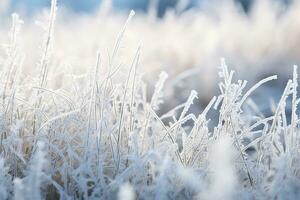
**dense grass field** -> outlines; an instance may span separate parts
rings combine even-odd
[[[106,3],[94,16],[77,16],[58,6],[56,0],[52,0],[50,9],[41,12],[32,18],[22,18],[14,12],[9,20],[3,13],[0,32],[0,176],[0,199],[30,200],[49,199],[116,199],[124,200],[143,199],[201,199],[208,200],[255,199],[293,200],[300,199],[300,137],[298,103],[298,69],[296,65],[300,58],[296,48],[299,41],[300,23],[296,14],[300,7],[297,3],[279,17],[280,9],[272,7],[264,0],[248,17],[231,3],[223,4],[216,17],[213,13],[188,11],[181,13],[171,9],[162,20],[155,17],[155,8],[147,14],[131,12],[126,16],[114,13]],[[275,37],[266,37],[276,29]],[[226,65],[225,57],[235,66]],[[292,42],[285,42],[287,35]],[[290,68],[279,67],[290,64]],[[253,30],[248,35],[249,27]]]

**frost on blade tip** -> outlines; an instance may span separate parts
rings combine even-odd
[[[12,16],[12,23],[11,28],[9,32],[9,36],[10,44],[8,44],[8,47],[7,52],[8,56],[14,56],[17,50],[17,42],[19,33],[24,22],[22,21],[17,13],[14,13],[10,16]]]
[[[299,101],[298,103],[299,98],[297,101],[298,96],[297,92],[298,86],[298,66],[296,65],[294,65],[293,72],[293,86],[292,103],[292,110],[291,123],[293,131],[291,135],[291,140],[290,138],[291,145],[294,145],[295,143],[294,138],[293,140],[295,133],[295,129],[297,125],[298,117],[297,113],[298,105]]]
[[[20,19],[19,14],[18,13],[14,13],[11,15],[13,20],[13,24],[24,24],[24,21]]]
[[[134,16],[135,15],[135,11],[133,10],[131,10],[125,23],[122,31],[122,35],[125,31],[127,26],[130,22]]]
[[[228,75],[228,68],[226,64],[225,58],[221,58],[220,63],[221,61],[221,67],[220,65],[221,71],[219,73],[219,77],[224,78],[226,78]]]
[[[198,98],[197,95],[198,93],[194,90],[192,90],[188,99],[186,103],[185,104],[184,108],[180,116],[179,120],[181,120],[187,113],[191,105],[192,105],[195,98],[197,99]]]
[[[162,99],[162,92],[165,82],[168,77],[168,74],[165,72],[161,72],[159,76],[159,79],[155,86],[155,89],[153,95],[152,94],[151,105],[152,109],[156,110],[157,108],[158,110],[159,106],[162,102],[161,97]]]
[[[262,85],[270,81],[275,80],[277,79],[277,75],[273,75],[275,76],[271,76],[264,79],[260,81],[250,88],[242,98],[239,104],[240,107],[251,94],[253,92]]]
[[[129,18],[131,18],[135,16],[135,11],[133,10],[131,10],[129,16]]]
[[[56,18],[57,6],[57,0],[52,0],[51,3],[51,9],[50,13],[49,20],[51,24],[52,27],[54,23]]]

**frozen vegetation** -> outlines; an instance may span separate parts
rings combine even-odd
[[[219,78],[219,92],[212,96],[205,107],[198,113],[192,107],[198,100],[197,86],[185,97],[185,101],[165,112],[163,108],[173,102],[171,98],[163,98],[170,88],[168,72],[160,72],[151,92],[145,81],[149,68],[156,63],[164,64],[155,53],[144,52],[143,41],[141,46],[132,44],[126,47],[125,42],[128,29],[142,30],[147,33],[143,20],[148,26],[159,27],[158,31],[174,32],[172,40],[176,44],[176,32],[184,28],[183,21],[175,25],[172,16],[159,22],[152,18],[137,17],[138,22],[134,22],[134,11],[130,13],[128,18],[118,23],[122,18],[110,16],[108,7],[103,7],[97,18],[106,20],[102,29],[93,29],[83,16],[77,30],[62,23],[56,24],[57,0],[53,0],[46,19],[28,25],[20,19],[19,14],[12,14],[11,26],[7,38],[1,33],[2,46],[0,57],[1,76],[0,97],[0,199],[30,200],[49,199],[116,199],[124,200],[143,199],[202,199],[206,200],[257,199],[300,200],[300,134],[298,112],[298,79],[297,66],[284,72],[291,77],[283,87],[282,95],[277,104],[272,105],[272,115],[266,116],[260,109],[260,102],[256,102],[251,98],[257,89],[276,80],[276,74],[250,84],[243,80],[237,80],[234,71],[230,69],[222,58],[216,71]],[[101,50],[98,45],[102,40],[97,37],[93,42],[88,36],[100,34],[108,35],[108,30],[117,30],[118,26],[118,33],[111,48]],[[79,32],[90,28],[95,33],[69,42]],[[186,59],[193,61],[200,52],[190,52],[185,55],[194,57]],[[198,78],[210,76],[211,71],[204,70]],[[214,120],[208,117],[210,112],[218,112]],[[165,30],[164,23],[168,23],[174,30]],[[177,52],[183,51],[170,48],[171,43],[163,47]],[[171,58],[179,65],[176,59],[183,58],[175,55]],[[155,43],[155,36],[145,44]],[[184,67],[174,66],[174,69],[184,71]],[[94,42],[94,51],[87,47]],[[198,20],[204,20],[203,16],[198,16]],[[193,30],[189,30],[187,34],[194,34]],[[34,26],[41,27],[39,32]],[[272,97],[265,96],[265,101]],[[253,48],[244,47],[247,51]],[[178,76],[177,72],[170,77]],[[35,40],[40,44],[35,46]],[[174,85],[177,79],[172,79]],[[144,60],[143,55],[149,56]]]

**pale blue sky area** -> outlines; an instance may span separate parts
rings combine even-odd
[[[76,11],[91,11],[98,7],[100,4],[100,0],[58,0],[58,4],[59,3],[71,8]],[[51,0],[11,0],[11,4],[12,8],[22,7],[31,12],[32,11],[34,11],[42,7],[46,7],[50,5],[51,4]]]
[[[70,8],[75,11],[80,12],[91,12],[99,7],[101,0],[58,0],[59,4],[62,4]],[[49,6],[51,0],[11,0],[11,4],[13,9],[19,7],[25,8],[27,11],[31,12],[40,8],[43,7]],[[113,0],[113,4],[115,8],[130,9],[134,9],[147,10],[148,4],[150,0]],[[162,13],[167,7],[171,7],[175,6],[178,0],[160,0],[159,4],[159,8]],[[196,4],[194,3],[200,0],[190,0],[191,4]]]
[[[91,12],[96,11],[99,6],[102,0],[58,0],[59,4],[67,7],[76,12]],[[46,7],[50,5],[51,0],[11,0],[11,7],[13,10],[17,8],[21,8],[21,9],[26,11],[29,15],[33,13],[42,7]],[[151,0],[113,0],[113,4],[115,8],[119,9],[123,9],[130,10],[128,9],[142,10],[147,11],[148,5]],[[159,0],[158,9],[160,16],[164,13],[167,8],[174,7],[179,0]],[[217,2],[223,0],[189,0],[189,8],[194,6],[199,5],[204,2]],[[238,1],[247,6],[249,2],[253,2],[255,0],[233,0]],[[280,0],[283,1],[288,1],[286,0]]]

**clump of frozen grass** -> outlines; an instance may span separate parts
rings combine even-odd
[[[35,146],[37,147],[36,151],[30,161],[29,169],[28,169],[26,177],[25,177],[21,179],[16,178],[14,182],[15,184],[15,199],[21,199],[25,200],[34,199],[41,199],[45,198],[42,196],[44,196],[41,192],[42,187],[47,186],[43,184],[45,179],[44,175],[43,170],[44,169],[46,160],[45,159],[45,144],[39,141],[37,145]]]
[[[0,160],[0,198],[3,199],[7,199],[11,198],[11,195],[13,190],[12,185],[11,178],[9,174],[9,171],[7,166],[5,166],[4,160],[2,157]]]
[[[3,159],[0,163],[0,198],[8,199],[155,199],[299,199],[300,158],[300,144],[298,110],[297,106],[300,100],[297,95],[298,81],[297,67],[294,67],[293,79],[289,80],[273,116],[265,118],[252,112],[250,116],[244,112],[249,106],[255,107],[255,103],[246,101],[256,89],[267,82],[274,80],[276,76],[265,78],[246,91],[248,81],[242,80],[235,81],[234,72],[228,69],[224,59],[221,60],[220,77],[220,94],[212,98],[202,113],[196,115],[192,109],[192,104],[198,101],[198,93],[193,89],[186,101],[163,115],[157,114],[165,103],[163,97],[168,74],[163,71],[159,77],[150,101],[147,100],[147,88],[142,78],[139,67],[141,52],[140,47],[133,56],[131,64],[119,61],[123,38],[134,14],[132,11],[117,38],[112,52],[108,52],[110,63],[107,71],[103,70],[103,54],[97,53],[96,63],[88,73],[78,76],[69,71],[69,81],[61,83],[61,88],[52,89],[54,72],[48,69],[59,67],[54,55],[50,56],[49,50],[56,51],[52,44],[57,1],[53,0],[41,60],[38,65],[41,73],[29,78],[20,69],[22,54],[18,48],[17,38],[21,21],[17,16],[13,14],[13,24],[11,34],[12,38],[5,47],[9,53],[3,57],[1,64],[4,72],[10,74],[9,81],[2,73],[1,80],[1,93],[2,97],[0,125],[0,154]],[[213,106],[219,112],[218,125],[210,129],[208,115]],[[292,111],[289,122],[286,110],[289,100],[292,104]]]

